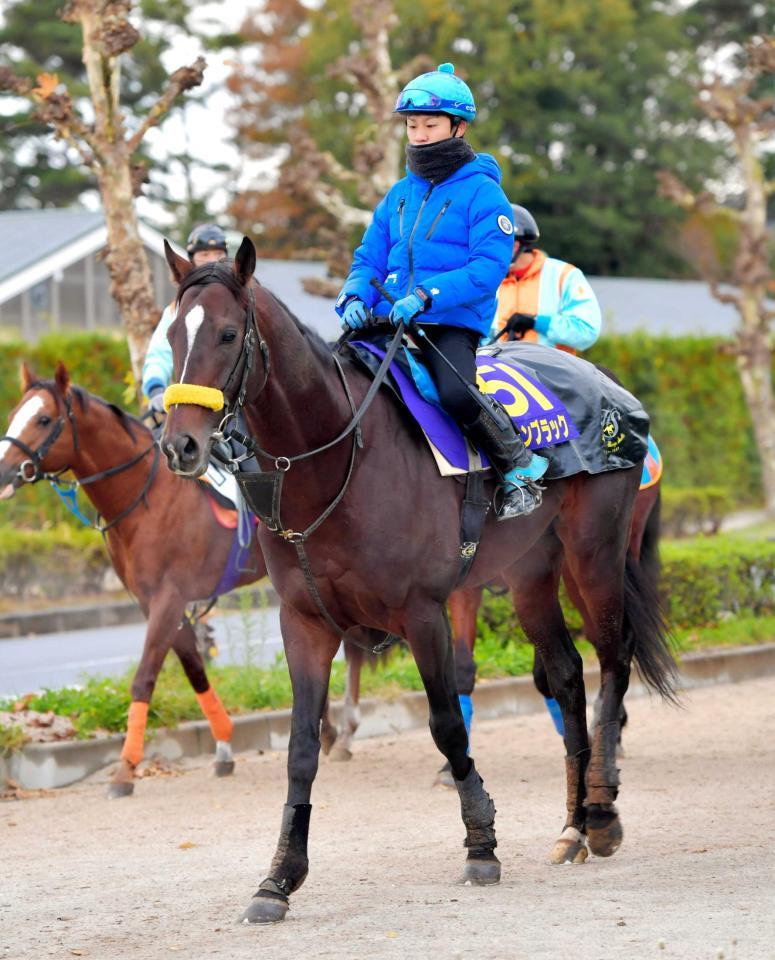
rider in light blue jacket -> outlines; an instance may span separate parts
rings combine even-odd
[[[475,385],[475,350],[481,338],[488,333],[496,306],[495,293],[508,269],[513,250],[512,210],[500,184],[500,170],[492,156],[475,153],[463,138],[468,123],[477,113],[471,91],[447,63],[412,80],[397,97],[396,112],[407,117],[407,176],[394,185],[378,206],[354,258],[353,265],[335,306],[350,329],[364,328],[370,311],[395,323],[417,321],[428,339],[453,363],[467,384]],[[541,503],[541,488],[536,482],[546,470],[547,460],[529,451],[505,411],[472,394],[425,343],[419,342],[444,409],[455,419],[474,444],[484,450],[501,481],[502,498],[498,513],[499,520],[529,513]],[[394,305],[370,285],[372,277],[382,282]]]
[[[149,342],[145,358],[142,375],[143,394],[149,398],[149,407],[160,413],[164,412],[163,395],[166,388],[172,381],[173,368],[172,349],[167,338],[167,332],[175,317],[175,301],[166,306]],[[227,255],[227,241],[223,230],[215,224],[202,224],[193,229],[187,241],[187,253],[195,268],[207,263],[224,259]]]

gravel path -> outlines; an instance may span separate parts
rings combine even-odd
[[[631,700],[620,807],[625,831],[624,847],[610,860],[591,859],[583,866],[549,867],[544,861],[562,824],[564,772],[560,744],[543,714],[483,723],[475,727],[475,756],[496,803],[503,882],[493,889],[456,886],[464,855],[457,795],[429,788],[439,759],[426,731],[358,743],[351,764],[322,763],[313,797],[310,875],[284,924],[266,928],[240,926],[234,921],[262,877],[276,841],[285,789],[285,755],[271,754],[240,759],[234,779],[216,781],[201,762],[139,782],[134,799],[108,802],[100,779],[47,796],[0,803],[0,959],[35,960],[45,957],[139,960],[184,956],[191,959],[408,958],[415,960],[662,960],[775,960],[775,859],[771,850],[775,820],[775,678],[693,691],[680,712],[647,699]]]

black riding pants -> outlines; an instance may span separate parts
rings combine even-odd
[[[420,340],[423,358],[437,388],[443,409],[453,417],[459,425],[465,426],[476,420],[480,407],[460,380],[449,368],[431,347]],[[459,327],[449,326],[423,325],[423,329],[428,337],[454,366],[468,384],[476,384],[476,363],[475,358],[480,336],[477,332]]]

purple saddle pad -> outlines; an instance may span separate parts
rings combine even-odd
[[[501,402],[520,431],[526,446],[532,449],[551,447],[579,437],[579,433],[562,401],[545,386],[513,362],[504,358],[481,355],[477,358],[477,381],[480,389]],[[436,405],[422,395],[414,381],[400,364],[394,362],[391,367],[391,374],[407,408],[429,439],[452,466],[467,471],[470,467],[468,449],[461,430],[452,418]],[[381,360],[386,352],[370,341],[358,341],[356,346],[364,348]],[[483,452],[479,450],[483,466],[488,466],[489,462]]]

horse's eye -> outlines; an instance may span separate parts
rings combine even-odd
[[[41,426],[48,426],[52,422],[50,417],[47,415],[41,415],[38,419],[38,424]]]
[[[220,343],[229,343],[233,342],[236,338],[237,334],[235,330],[231,329],[227,329],[222,332],[220,339]]]

